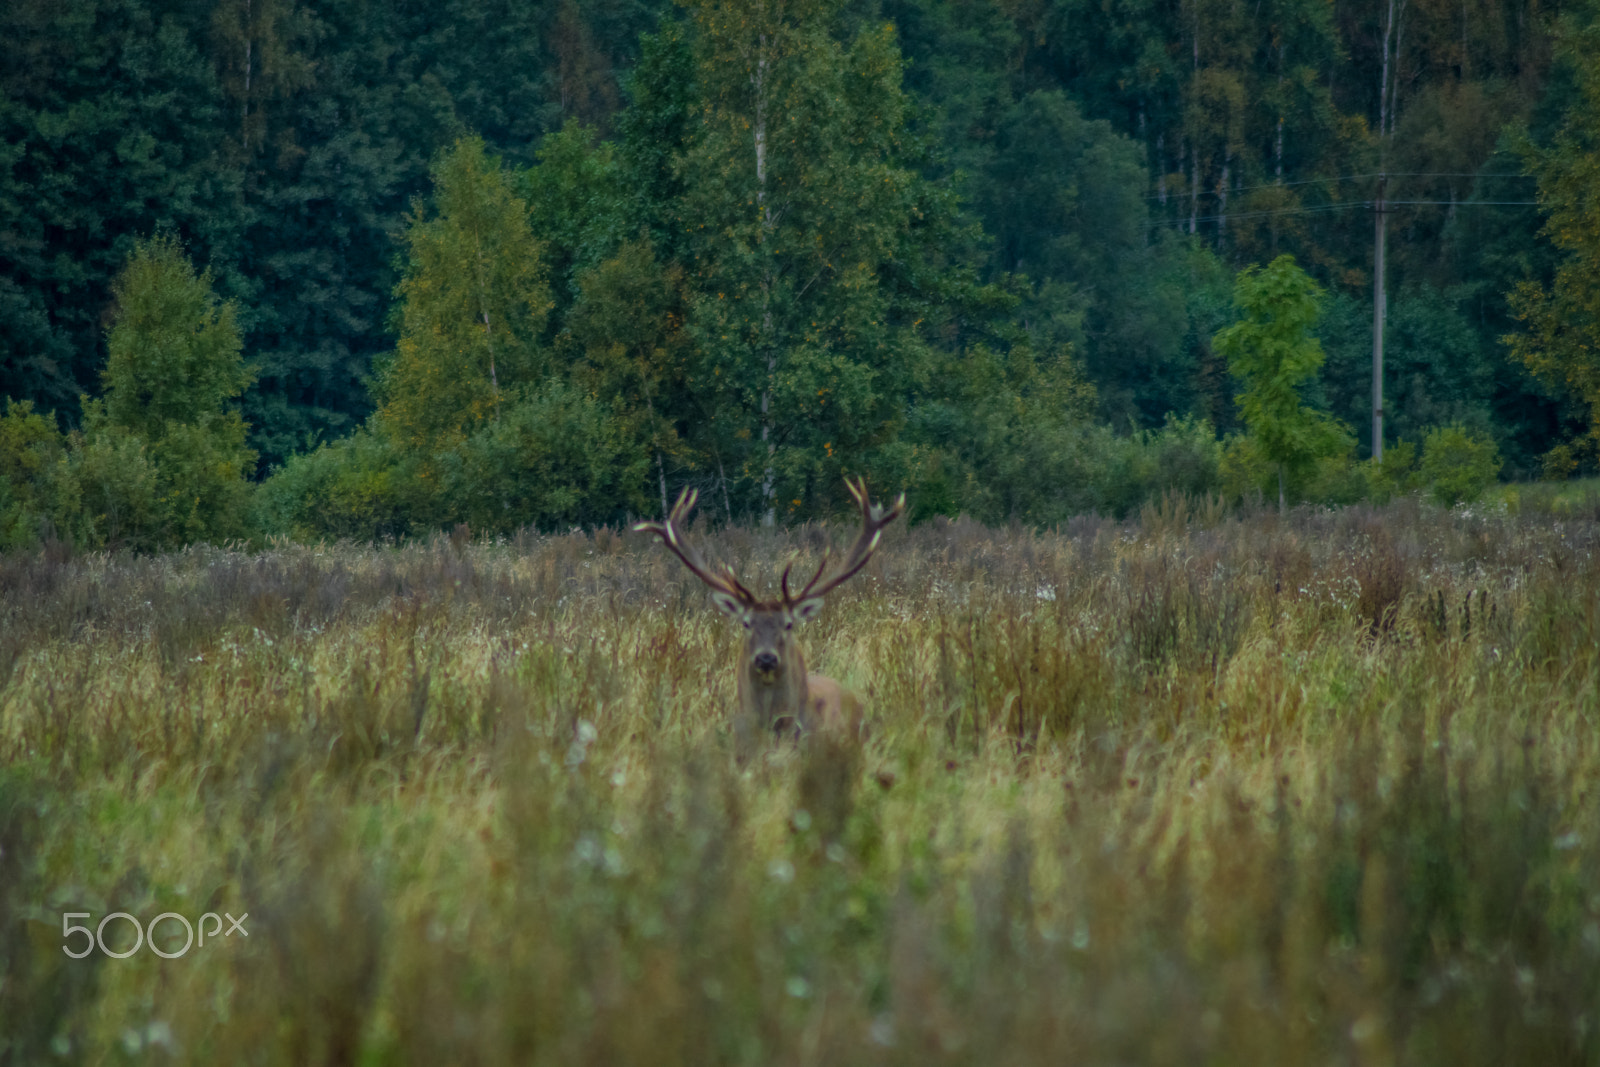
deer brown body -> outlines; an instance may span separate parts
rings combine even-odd
[[[789,567],[783,573],[779,599],[762,599],[749,592],[729,567],[717,574],[707,567],[697,550],[682,540],[679,525],[696,503],[696,491],[685,490],[663,523],[639,523],[634,529],[656,534],[690,571],[711,587],[713,602],[747,632],[737,673],[741,715],[735,726],[741,744],[748,743],[753,728],[786,736],[799,736],[814,730],[857,736],[865,703],[859,694],[822,675],[808,674],[795,629],[821,609],[824,596],[860,570],[877,548],[883,528],[896,519],[905,508],[903,494],[888,511],[870,503],[864,483],[846,484],[861,510],[864,526],[838,572],[824,580],[826,557],[809,583],[796,594],[789,591]]]

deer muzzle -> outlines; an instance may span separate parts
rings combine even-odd
[[[764,650],[757,653],[752,659],[752,668],[763,683],[771,684],[780,666],[781,661],[779,656],[771,650]]]

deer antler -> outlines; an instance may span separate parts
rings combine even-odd
[[[863,528],[845,558],[841,569],[834,575],[818,584],[827,565],[826,555],[812,578],[798,594],[791,595],[788,588],[789,567],[785,569],[781,585],[784,604],[791,605],[809,599],[822,597],[856,574],[866,564],[878,547],[883,529],[902,514],[906,500],[903,492],[887,511],[870,501],[863,477],[852,483],[846,478],[846,485],[861,511]]]
[[[698,496],[698,490],[685,488],[663,522],[641,522],[632,527],[635,531],[652,533],[658,536],[667,549],[677,556],[687,568],[709,586],[746,604],[754,604],[757,598],[737,579],[731,568],[725,568],[722,574],[717,573],[707,566],[699,552],[680,537],[679,525],[694,507]]]
[[[791,593],[789,586],[792,563],[784,568],[781,579],[782,605],[789,606],[824,596],[862,569],[877,549],[883,529],[904,513],[905,501],[903,492],[888,510],[871,503],[863,479],[853,483],[846,479],[846,485],[861,511],[862,529],[836,574],[823,581],[828,562],[826,554],[812,577],[798,593]],[[632,527],[635,531],[653,533],[693,573],[714,590],[732,597],[745,605],[763,603],[740,582],[730,566],[719,573],[710,568],[698,551],[681,537],[679,527],[697,502],[698,490],[685,489],[663,522],[641,522]]]

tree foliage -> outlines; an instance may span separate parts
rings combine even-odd
[[[648,449],[654,460],[662,515],[668,510],[667,463],[676,471],[693,460],[684,438],[697,397],[688,389],[687,368],[692,349],[685,325],[688,295],[681,266],[659,262],[647,231],[639,239],[625,243],[615,255],[579,278],[580,297],[568,321],[568,337],[581,355],[576,377],[591,394],[607,402],[627,433]]]
[[[1420,473],[1437,503],[1445,506],[1476,502],[1494,482],[1502,465],[1494,441],[1458,425],[1441,426],[1427,434],[1423,444]]]
[[[429,217],[420,207],[412,214],[405,239],[409,255],[409,267],[398,288],[400,329],[398,348],[381,377],[379,424],[410,448],[424,452],[457,444],[471,432],[500,417],[509,388],[538,380],[549,372],[540,336],[551,303],[538,241],[532,236],[526,203],[514,194],[498,160],[486,154],[483,141],[472,137],[442,155],[434,169],[437,216]]]
[[[206,428],[221,422],[236,422],[238,416],[224,413],[223,406],[240,395],[253,377],[243,363],[236,305],[216,299],[210,272],[197,275],[181,247],[171,238],[158,237],[138,245],[111,288],[116,302],[108,335],[108,361],[103,376],[105,417],[109,423],[154,441],[162,438],[173,425],[190,424]]]
[[[34,411],[31,401],[6,401],[0,416],[0,551],[31,547],[62,509],[60,496],[66,444],[53,420]]]
[[[109,353],[103,399],[86,401],[82,445],[74,451],[74,469],[81,495],[80,534],[87,542],[149,547],[246,536],[247,476],[256,458],[246,443],[247,427],[233,404],[253,376],[243,362],[234,306],[215,297],[210,272],[197,275],[182,249],[170,238],[159,237],[140,243],[112,287],[116,298],[107,345]]]
[[[693,376],[707,414],[697,441],[703,450],[726,458],[724,468],[741,491],[748,486],[763,517],[839,496],[840,471],[872,466],[877,451],[895,440],[904,421],[904,400],[928,371],[931,334],[962,300],[959,279],[940,255],[939,242],[954,226],[954,201],[909,166],[914,148],[907,125],[910,103],[901,86],[902,63],[891,26],[867,24],[846,41],[833,36],[833,5],[708,2],[691,5],[700,106],[677,172],[684,189],[674,214],[685,235],[685,261],[694,294],[687,322],[699,353]]]
[[[1525,0],[1466,5],[1148,3],[769,0],[606,0],[602,2],[225,0],[199,6],[163,0],[17,1],[0,9],[0,395],[36,405],[11,428],[57,416],[59,455],[7,491],[14,530],[149,546],[222,533],[201,516],[221,505],[169,500],[175,469],[228,470],[240,452],[224,427],[235,404],[260,476],[283,471],[255,514],[274,528],[391,535],[452,523],[611,521],[663,506],[678,483],[697,483],[727,519],[813,516],[844,508],[840,474],[861,473],[912,489],[919,517],[945,510],[1045,522],[1084,507],[1125,513],[1147,486],[1194,487],[1227,471],[1282,474],[1289,491],[1343,501],[1379,484],[1334,456],[1317,409],[1365,428],[1370,363],[1372,174],[1390,173],[1389,426],[1417,441],[1453,423],[1495,441],[1513,477],[1600,453],[1549,446],[1597,426],[1590,279],[1596,51],[1587,7],[1550,19]],[[1220,339],[1235,271],[1286,253],[1325,289],[1326,374],[1294,385],[1303,413],[1257,405],[1254,433],[1221,455],[1198,444],[1204,426],[1229,435],[1242,425]],[[155,232],[207,265],[216,322],[130,362],[112,351],[113,280]],[[174,369],[218,422],[175,422],[152,400],[164,374],[230,328],[256,375],[240,396]],[[615,461],[620,476],[601,479],[529,422],[534,412]],[[516,463],[546,472],[549,492],[490,486]],[[1148,464],[1169,453],[1196,477],[1148,476]],[[1548,219],[1543,243],[1527,200],[1536,174]],[[290,483],[329,501],[322,510],[285,503]]]
[[[1265,267],[1241,270],[1235,285],[1235,303],[1241,319],[1217,333],[1213,345],[1245,387],[1237,397],[1242,418],[1267,461],[1276,467],[1280,508],[1285,507],[1288,478],[1304,474],[1318,459],[1350,448],[1349,430],[1325,413],[1306,406],[1300,391],[1315,378],[1326,357],[1311,330],[1319,316],[1322,291],[1295,263],[1293,257],[1284,254]]]
[[[1548,285],[1532,280],[1521,282],[1512,294],[1512,306],[1524,329],[1505,338],[1512,351],[1537,377],[1568,393],[1587,409],[1587,440],[1578,453],[1591,462],[1600,455],[1600,19],[1591,15],[1585,23],[1569,16],[1560,48],[1576,79],[1576,97],[1564,113],[1559,131],[1549,147],[1527,146],[1528,158],[1539,181],[1539,201],[1548,218],[1542,232],[1562,256]],[[1551,455],[1553,472],[1563,474],[1575,466],[1579,456],[1568,446]]]

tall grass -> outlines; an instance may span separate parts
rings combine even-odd
[[[869,735],[860,745],[817,738],[737,762],[730,727],[737,641],[690,575],[642,536],[612,533],[388,547],[279,547],[256,555],[205,548],[158,558],[42,555],[0,562],[0,1063],[691,1063],[1594,1063],[1600,1060],[1600,528],[1595,518],[1436,511],[1408,501],[1375,510],[1247,515],[1169,500],[1128,524],[1080,518],[1048,534],[939,521],[892,533],[868,570],[838,591],[805,636],[812,666],[870,694]],[[248,936],[213,937],[181,958],[63,954],[63,914],[247,914]],[[854,531],[805,527],[783,532],[697,531],[711,555],[768,584],[791,555],[812,559]],[[131,947],[132,929],[120,919],[105,928],[110,949]],[[169,920],[155,942],[176,951],[183,931]]]

